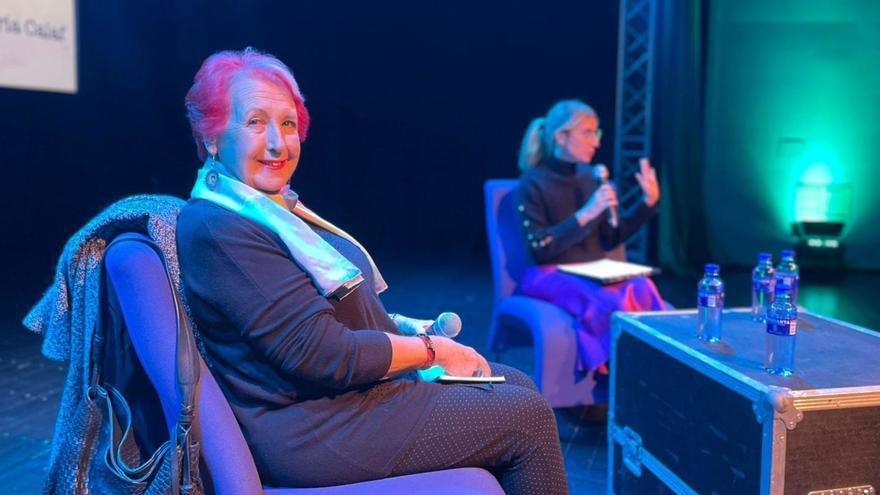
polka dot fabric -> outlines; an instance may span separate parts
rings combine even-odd
[[[495,385],[448,385],[439,397],[425,427],[394,469],[392,475],[400,475],[433,470],[463,467],[484,467],[495,475],[508,495],[527,494],[567,494],[568,490],[555,417],[552,410],[526,374],[507,366],[492,363],[492,375],[504,375],[508,383]]]

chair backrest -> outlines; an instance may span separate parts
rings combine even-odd
[[[485,217],[493,276],[495,303],[512,294],[520,277],[527,266],[531,263],[522,234],[517,207],[516,187],[519,182],[515,179],[489,179],[484,185]]]
[[[169,431],[174,432],[181,400],[176,385],[177,316],[173,292],[163,263],[157,252],[145,243],[153,242],[141,234],[128,233],[121,236],[109,248],[105,258],[105,265],[110,283],[108,289],[114,291],[131,340],[141,364],[159,396]],[[196,403],[195,433],[200,443],[202,463],[202,480],[218,494],[262,494],[263,492],[254,462],[246,442],[228,403],[206,365],[199,357],[201,371]]]

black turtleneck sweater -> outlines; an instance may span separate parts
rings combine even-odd
[[[608,253],[630,237],[657,212],[657,205],[650,207],[640,200],[633,208],[621,215],[618,228],[612,228],[609,223],[607,210],[581,228],[574,213],[587,202],[601,184],[594,178],[592,166],[547,159],[521,176],[518,189],[519,202],[518,208],[522,218],[523,230],[532,259],[537,264],[555,264],[593,261],[608,257]]]

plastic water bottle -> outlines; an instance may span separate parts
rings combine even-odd
[[[775,298],[768,310],[766,324],[766,344],[765,369],[770,373],[785,376],[791,375],[794,370],[794,359],[797,328],[797,307],[791,302],[792,286],[777,283],[775,290]]]
[[[697,337],[702,340],[710,342],[717,342],[721,340],[722,330],[722,314],[724,299],[724,285],[719,275],[720,269],[717,264],[706,264],[704,277],[700,281],[698,285],[698,320]]]
[[[797,306],[799,283],[799,268],[795,261],[795,252],[792,250],[785,250],[781,252],[781,259],[779,264],[776,269],[776,281],[777,287],[780,283],[791,287],[791,303]]]
[[[752,320],[761,322],[765,321],[767,310],[773,299],[773,293],[775,278],[775,271],[772,264],[772,255],[769,253],[760,253],[758,257],[758,263],[752,272],[752,289],[751,293],[752,309]]]

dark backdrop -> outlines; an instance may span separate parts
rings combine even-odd
[[[306,203],[362,240],[380,261],[423,254],[425,260],[482,254],[485,250],[481,184],[489,177],[516,177],[515,155],[528,120],[543,113],[557,99],[575,97],[591,102],[602,117],[607,139],[596,160],[611,163],[617,32],[617,2],[604,0],[562,0],[546,5],[527,1],[361,2],[249,2],[206,0],[167,2],[78,2],[79,94],[69,95],[0,89],[3,229],[4,279],[4,290],[37,292],[48,284],[65,239],[111,201],[136,193],[161,193],[187,197],[198,163],[181,101],[201,61],[213,51],[250,46],[275,54],[294,70],[314,120],[293,185]]]

